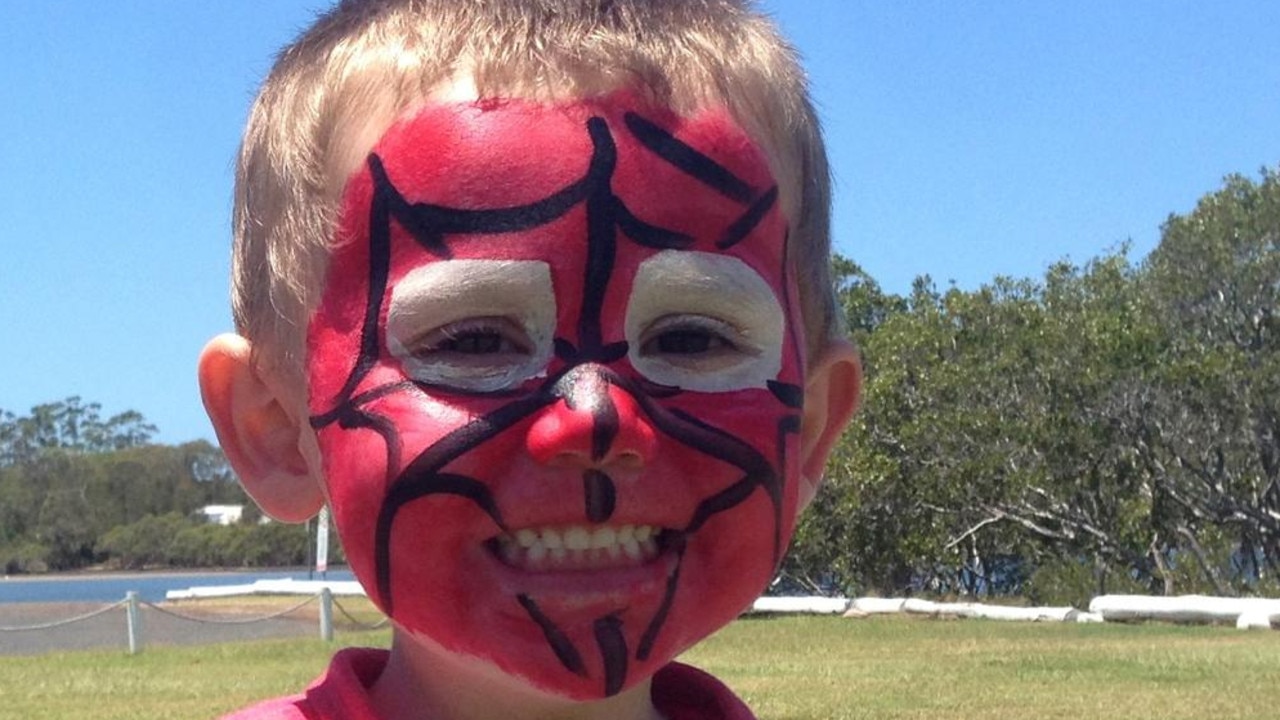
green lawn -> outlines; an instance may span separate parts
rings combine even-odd
[[[932,620],[893,617],[856,620],[787,617],[741,620],[686,655],[685,660],[713,672],[741,693],[764,719],[909,718],[1198,718],[1260,718],[1280,716],[1280,633],[1216,627],[1038,624]],[[211,718],[257,699],[299,689],[322,670],[335,646],[304,639],[189,647],[150,647],[132,658],[117,650],[0,658],[0,718],[75,718],[89,720],[149,718]],[[388,633],[340,633],[339,643],[386,645]]]

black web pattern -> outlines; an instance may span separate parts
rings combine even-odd
[[[658,609],[645,627],[636,648],[628,649],[620,618],[614,613],[595,619],[592,632],[604,661],[603,692],[612,696],[624,686],[630,656],[647,659],[668,616],[677,592],[687,539],[715,515],[734,508],[760,489],[767,495],[774,511],[773,563],[780,561],[785,435],[797,432],[802,392],[795,384],[768,383],[782,413],[777,425],[778,456],[770,460],[739,438],[658,401],[680,394],[679,389],[621,375],[610,367],[628,354],[626,341],[605,342],[600,320],[620,238],[651,249],[683,249],[694,245],[693,237],[648,223],[634,215],[611,186],[618,155],[611,130],[603,118],[591,117],[584,126],[593,148],[584,176],[542,199],[525,205],[487,209],[462,209],[407,201],[395,187],[376,153],[367,159],[374,186],[369,218],[370,261],[368,290],[358,355],[350,374],[329,409],[310,418],[313,428],[370,429],[386,443],[388,491],[376,525],[375,564],[377,591],[389,615],[392,611],[391,533],[398,513],[408,504],[431,495],[455,495],[471,501],[504,532],[510,532],[491,490],[477,478],[444,471],[452,461],[557,401],[571,402],[579,382],[607,383],[629,394],[658,432],[741,470],[738,481],[700,501],[686,526],[675,530],[666,550],[677,555]],[[379,323],[390,270],[393,220],[426,250],[443,259],[451,257],[450,237],[483,236],[531,229],[556,220],[580,204],[585,204],[587,253],[583,296],[574,339],[555,337],[554,353],[564,366],[534,387],[479,393],[406,380],[357,393],[357,388],[378,362],[383,344]],[[744,206],[741,215],[723,231],[715,246],[724,250],[746,238],[777,201],[777,186],[760,192],[710,158],[643,117],[630,112],[623,119],[627,130],[644,148],[708,188]],[[393,421],[370,408],[373,402],[390,394],[417,390],[443,395],[482,395],[509,398],[509,403],[451,432],[413,458],[398,476],[403,450]],[[589,677],[581,652],[528,594],[513,598],[542,631],[553,653],[568,672]],[[612,479],[600,469],[587,469],[583,474],[584,516],[592,523],[604,522],[612,515],[616,499]],[[618,413],[605,391],[593,412],[592,457],[598,461],[606,455],[619,431]]]

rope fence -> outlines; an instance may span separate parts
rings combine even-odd
[[[385,616],[380,620],[374,623],[363,622],[355,617],[335,598],[333,603],[347,620],[351,624],[362,630],[376,630],[385,627],[389,624],[389,618]]]
[[[0,626],[0,632],[18,632],[51,629],[88,620],[126,605],[128,598],[74,617],[43,623],[21,626]]]
[[[330,589],[325,587],[318,592],[280,610],[252,617],[215,617],[194,615],[141,599],[137,592],[129,592],[124,599],[76,616],[50,621],[24,625],[0,626],[0,633],[17,633],[49,630],[87,621],[123,608],[125,612],[129,654],[139,653],[143,646],[143,620],[141,610],[145,609],[181,621],[211,625],[240,626],[277,620],[298,612],[312,603],[319,603],[319,637],[325,641],[332,641],[334,636],[334,616],[333,609],[335,605],[347,622],[357,630],[375,630],[386,626],[389,621],[386,617],[377,622],[365,622],[336,601]]]
[[[169,608],[147,601],[141,601],[140,604],[158,612],[185,621],[213,624],[237,625],[257,623],[279,618],[291,614],[320,599],[321,594],[305,598],[300,602],[283,610],[265,615],[247,618],[223,618],[201,617],[181,613]]]

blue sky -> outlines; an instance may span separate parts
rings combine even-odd
[[[1255,176],[1259,167],[1280,163],[1280,4],[1270,0],[979,3],[776,0],[764,3],[806,57],[836,173],[835,233],[839,250],[855,258],[890,291],[905,292],[918,274],[971,289],[999,274],[1033,278],[1063,256],[1082,262],[1128,239],[1138,259],[1152,248],[1167,214],[1187,212],[1229,172]],[[101,403],[107,414],[135,408],[159,426],[163,443],[213,437],[201,410],[194,378],[195,359],[206,338],[231,327],[226,298],[232,161],[247,106],[275,51],[327,4],[316,0],[119,0],[109,3],[6,0],[0,14],[0,408],[23,414],[34,404],[74,395]]]

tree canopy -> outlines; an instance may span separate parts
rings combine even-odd
[[[247,523],[240,527],[214,527],[195,513],[206,504],[249,504],[220,449],[203,440],[173,446],[153,443],[156,428],[133,410],[104,418],[98,404],[71,397],[35,406],[26,416],[0,410],[0,565],[6,573],[74,569],[92,565],[135,568],[157,565],[198,566],[228,566],[300,564],[306,558],[307,536],[305,528]]]
[[[1188,214],[1167,219],[1157,249],[1136,264],[1124,246],[1080,265],[1058,262],[1039,280],[998,278],[974,291],[939,287],[923,276],[906,297],[886,293],[852,261],[838,260],[838,292],[867,367],[863,409],[837,451],[823,491],[803,524],[784,571],[803,585],[854,592],[1024,593],[1043,600],[1083,602],[1093,593],[1122,589],[1163,593],[1203,591],[1230,594],[1280,588],[1280,362],[1276,313],[1280,282],[1280,174],[1266,169],[1258,181],[1234,175]]]

